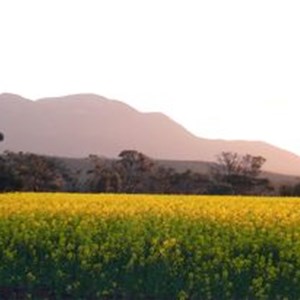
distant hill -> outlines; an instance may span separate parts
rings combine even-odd
[[[0,145],[0,150],[27,151],[42,154],[69,157],[85,157],[91,153],[114,158],[124,149],[136,149],[153,158],[171,160],[198,161],[215,161],[216,155],[223,151],[235,151],[241,153],[247,153],[255,155],[261,155],[267,159],[265,170],[283,174],[300,175],[300,157],[288,151],[273,146],[264,142],[215,140],[200,138],[194,135],[162,113],[142,113],[119,101],[107,99],[103,97],[91,94],[83,94],[52,98],[48,98],[32,101],[13,94],[0,94],[0,129],[5,135],[5,140]]]

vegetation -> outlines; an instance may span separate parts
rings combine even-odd
[[[78,192],[131,193],[166,194],[207,194],[218,195],[222,194],[233,195],[269,195],[300,196],[299,185],[290,186],[286,185],[279,188],[278,183],[274,189],[268,179],[261,176],[261,168],[265,161],[263,157],[247,155],[243,156],[233,152],[224,152],[219,155],[216,163],[212,165],[211,172],[201,173],[187,169],[180,171],[175,168],[167,167],[139,152],[134,150],[126,150],[121,152],[118,159],[107,159],[94,155],[90,155],[83,164],[79,164],[75,169],[71,164],[68,169],[65,159],[20,152],[16,153],[7,151],[0,155],[0,191],[49,191]]]
[[[57,191],[66,189],[66,185],[71,183],[71,179],[69,179],[67,172],[55,159],[35,154],[21,152],[17,153],[6,151],[0,158],[0,191]]]
[[[2,299],[50,299],[250,299],[298,299],[300,294],[300,199],[204,196],[179,196],[111,195],[14,193],[0,195],[0,293]]]
[[[203,194],[207,192],[210,181],[207,175],[199,174],[188,170],[182,173],[178,172],[171,168],[166,168],[161,166],[145,155],[139,152],[132,150],[121,151],[119,160],[106,160],[95,155],[89,157],[91,169],[87,171],[88,177],[85,187],[87,192],[99,192],[132,193],[171,194]]]
[[[194,172],[187,170],[183,172],[178,172],[171,168],[165,168],[156,164],[150,158],[143,154],[134,150],[127,150],[120,153],[120,159],[109,164],[102,159],[94,155],[90,157],[92,168],[89,172],[90,176],[88,187],[88,191],[101,192],[145,193],[168,194],[250,194],[254,195],[269,194],[273,192],[268,180],[264,178],[258,178],[262,166],[265,161],[262,157],[258,157],[249,155],[241,156],[235,153],[227,152],[222,153],[218,158],[218,162],[212,169],[211,178],[207,175]]]
[[[299,197],[300,195],[300,183],[298,183],[294,185],[282,185],[280,188],[280,195],[282,196]]]
[[[269,181],[265,178],[258,178],[261,172],[261,169],[266,160],[262,156],[240,155],[238,153],[228,152],[222,152],[217,158],[217,164],[214,165],[212,169],[213,181],[214,183],[211,189],[211,194],[263,194],[272,191],[272,187],[269,185]]]

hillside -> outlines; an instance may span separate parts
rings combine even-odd
[[[0,150],[27,151],[42,154],[70,157],[85,157],[92,153],[108,157],[116,157],[123,149],[136,149],[156,159],[195,161],[214,161],[217,154],[223,151],[232,151],[264,156],[267,160],[265,170],[283,174],[300,175],[300,157],[292,153],[263,142],[212,140],[197,137],[162,113],[143,113],[138,111],[122,102],[91,94],[84,94],[53,98],[48,98],[32,101],[13,94],[1,94],[0,99],[0,129],[5,135],[5,140],[0,145]]]

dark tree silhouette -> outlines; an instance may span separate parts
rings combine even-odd
[[[210,183],[208,176],[187,170],[183,172],[178,172],[174,169],[165,167],[158,162],[153,161],[152,159],[142,153],[135,150],[124,150],[119,154],[120,159],[116,160],[108,160],[101,158],[96,155],[90,155],[89,158],[91,168],[88,172],[88,178],[86,182],[86,191],[97,192],[113,192],[136,193],[176,194],[206,194]]]
[[[25,153],[21,152],[17,153],[6,151],[1,157],[3,164],[7,174],[12,174],[9,176],[18,182],[18,186],[15,190],[30,191],[59,191],[64,189],[64,185],[66,185],[66,181],[64,172],[63,167],[59,165],[56,161],[50,158],[30,153]]]
[[[0,142],[4,140],[4,135],[1,131],[0,134]]]
[[[122,192],[133,193],[144,192],[149,188],[146,186],[149,182],[149,175],[154,167],[154,163],[152,159],[142,153],[135,150],[124,150],[118,155],[121,159],[117,162],[116,167],[122,179]]]
[[[9,165],[7,162],[5,155],[1,155],[0,158],[0,192],[7,192],[19,190],[21,189],[21,181],[16,175],[14,171]]]
[[[300,195],[300,183],[295,184],[297,185],[283,185],[279,188],[279,192],[280,196],[286,196],[295,197],[299,197]]]
[[[217,164],[214,165],[211,170],[213,182],[210,192],[218,194],[261,194],[271,190],[269,182],[266,178],[258,178],[261,172],[261,169],[266,160],[266,159],[261,156],[253,156],[248,154],[244,155],[241,155],[237,153],[229,152],[222,152],[217,158]]]
[[[253,156],[248,154],[244,155],[241,155],[237,153],[229,152],[222,152],[217,158],[217,164],[215,170],[222,175],[230,176],[232,175],[236,175],[254,177],[258,176],[261,172],[262,165],[266,162],[266,159],[261,156]]]
[[[113,163],[106,160],[102,159],[96,155],[90,155],[89,160],[91,165],[91,169],[86,172],[89,176],[87,183],[88,191],[93,192],[120,192],[122,185],[122,180],[120,175],[116,169]]]

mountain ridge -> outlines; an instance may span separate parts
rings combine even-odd
[[[43,98],[33,101],[14,94],[0,94],[0,129],[5,135],[5,141],[0,144],[0,149],[6,149],[14,151],[24,151],[50,155],[73,157],[84,157],[92,153],[115,158],[123,149],[136,149],[151,157],[159,159],[184,160],[215,161],[216,155],[224,151],[232,151],[264,156],[267,160],[265,169],[272,172],[294,175],[300,175],[300,157],[293,153],[262,141],[255,141],[208,139],[198,137],[163,113],[157,112],[141,112],[121,101],[113,100],[93,94],[78,94],[59,97],[51,97]]]

